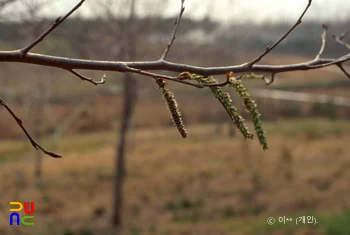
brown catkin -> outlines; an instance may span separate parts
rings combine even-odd
[[[163,94],[167,104],[168,109],[171,115],[172,120],[174,124],[177,128],[183,138],[186,138],[188,135],[188,133],[184,126],[183,121],[181,116],[181,112],[179,111],[177,103],[173,93],[168,89],[163,87]]]

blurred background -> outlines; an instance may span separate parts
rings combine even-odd
[[[350,141],[350,82],[336,66],[318,70],[278,74],[273,84],[267,87],[262,80],[243,81],[258,104],[269,143],[269,150],[263,151],[257,141],[245,140],[235,129],[226,112],[208,89],[199,89],[169,82],[168,87],[175,93],[189,136],[183,140],[173,125],[160,90],[154,80],[144,76],[107,72],[107,84],[94,86],[61,69],[14,63],[0,63],[0,95],[23,121],[29,131],[46,149],[62,154],[64,159],[53,159],[34,150],[18,126],[4,108],[0,109],[0,234],[51,234],[56,235],[131,234],[308,234],[350,234],[350,149],[348,145]],[[99,60],[156,60],[161,56],[170,37],[180,1],[90,0],[31,51],[58,56]],[[289,29],[307,4],[307,0],[299,1],[196,1],[185,1],[186,9],[174,44],[167,59],[173,62],[202,66],[223,66],[243,63],[254,58]],[[338,35],[350,26],[349,1],[329,1],[315,0],[300,26],[260,63],[275,65],[297,63],[314,59],[321,45],[322,22],[330,25],[324,57],[336,57],[348,53],[345,48],[334,43],[330,35]],[[12,50],[24,47],[50,26],[55,18],[69,11],[78,1],[42,0],[0,0],[0,50]],[[9,201],[35,201],[35,226],[9,226]],[[226,88],[251,130],[249,114],[245,112],[242,102],[232,89]],[[295,224],[295,220],[302,216],[313,216],[317,224]],[[78,71],[98,81],[103,76],[104,71]],[[281,216],[293,218],[293,222],[278,222]],[[275,217],[275,225],[266,224],[267,217]],[[226,76],[216,76],[217,80],[224,80]],[[163,72],[176,77],[176,73]]]

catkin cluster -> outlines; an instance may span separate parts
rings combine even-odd
[[[250,133],[247,127],[244,122],[244,120],[239,114],[237,109],[233,106],[232,101],[230,95],[221,88],[222,87],[216,86],[212,86],[208,87],[210,88],[214,95],[220,102],[225,109],[232,120],[234,124],[240,131],[246,139],[248,138],[253,139],[253,134]],[[218,82],[213,78],[211,77],[205,77],[200,75],[187,73],[186,72],[181,74],[180,73],[179,79],[185,79],[196,80],[198,83],[203,84],[214,84]]]
[[[226,92],[219,86],[212,86],[213,84],[217,84],[217,82],[214,78],[210,77],[205,77],[201,75],[193,74],[186,72],[182,72],[178,77],[178,79],[183,80],[194,80],[201,84],[207,85],[211,85],[209,87],[215,96],[220,102],[223,106],[232,120],[234,124],[240,131],[246,139],[248,138],[253,139],[253,134],[250,133],[247,127],[244,122],[244,120],[239,114],[237,109],[233,105],[230,95]],[[247,110],[251,115],[253,120],[254,128],[259,140],[260,144],[264,150],[268,149],[267,141],[265,136],[260,117],[261,115],[258,111],[256,103],[243,85],[239,80],[234,77],[231,77],[232,73],[227,73],[227,84],[235,88],[236,91],[242,99]],[[241,76],[244,78],[256,79],[257,78],[263,78],[263,76],[259,75],[252,74],[252,75]]]

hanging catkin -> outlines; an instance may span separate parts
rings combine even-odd
[[[176,100],[173,93],[168,89],[163,87],[163,95],[166,101],[168,109],[171,115],[172,120],[174,124],[177,128],[183,138],[186,138],[188,135],[187,131],[184,126],[182,118],[181,113],[179,110]]]
[[[248,93],[247,88],[244,87],[240,80],[236,79],[235,77],[231,77],[231,73],[229,74],[228,75],[228,80],[230,85],[234,87],[236,91],[242,99],[246,108],[246,109],[251,115],[253,122],[255,131],[258,137],[260,145],[261,145],[264,150],[268,149],[268,145],[262,125],[262,123],[260,117],[262,115],[258,111],[256,102],[252,99],[251,95]]]
[[[182,119],[181,112],[180,112],[175,98],[174,95],[169,89],[165,88],[166,84],[163,79],[159,78],[156,78],[156,81],[160,89],[161,88],[162,89],[164,98],[166,102],[168,110],[169,110],[171,117],[172,120],[174,124],[177,128],[182,137],[185,138],[188,136],[187,130],[186,130]]]
[[[215,96],[220,102],[225,109],[232,120],[234,124],[240,131],[246,139],[248,138],[253,139],[254,136],[249,131],[247,127],[244,122],[244,119],[239,115],[238,111],[233,105],[230,95],[221,88],[222,87],[216,86],[211,86],[209,87]],[[188,80],[186,79],[195,80],[201,84],[214,84],[218,82],[213,78],[211,77],[205,77],[200,75],[188,73],[189,72],[182,72],[178,77],[178,79],[183,80]]]

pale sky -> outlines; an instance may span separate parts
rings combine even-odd
[[[225,21],[242,21],[246,20],[259,21],[269,21],[292,20],[296,20],[304,9],[308,2],[308,0],[221,0],[219,1],[212,1],[211,5],[213,18]],[[339,19],[343,19],[350,18],[350,0],[313,0],[312,4],[307,13],[305,19],[314,18],[312,19],[327,20],[336,18]],[[207,13],[207,6],[197,4],[201,2],[207,2],[210,4],[211,1],[189,0],[186,2],[190,10],[194,5],[203,14]],[[187,11],[188,16],[192,14]],[[174,2],[179,2],[175,0]]]
[[[301,13],[309,0],[219,0],[215,1],[195,0],[186,0],[185,5],[186,9],[184,15],[186,17],[202,18],[209,12],[212,18],[226,22],[237,22],[252,21],[256,22],[277,21],[295,21]],[[350,0],[313,0],[312,4],[304,19],[304,20],[313,19],[319,20],[325,22],[334,19],[340,20],[350,18]],[[158,1],[159,4],[151,3],[153,0],[138,0],[137,13],[141,15],[149,14],[153,12],[161,12],[165,15],[174,16],[179,8],[180,0],[168,0],[168,5],[162,6],[159,2],[165,2],[165,0]],[[49,10],[44,11],[49,14],[59,15],[69,11],[72,6],[76,4],[80,0],[45,0],[52,3]],[[90,5],[103,2],[105,0],[86,0],[86,2],[75,14],[90,16],[98,13],[98,8]],[[13,7],[10,11],[14,11]],[[17,10],[20,8],[15,8]]]

